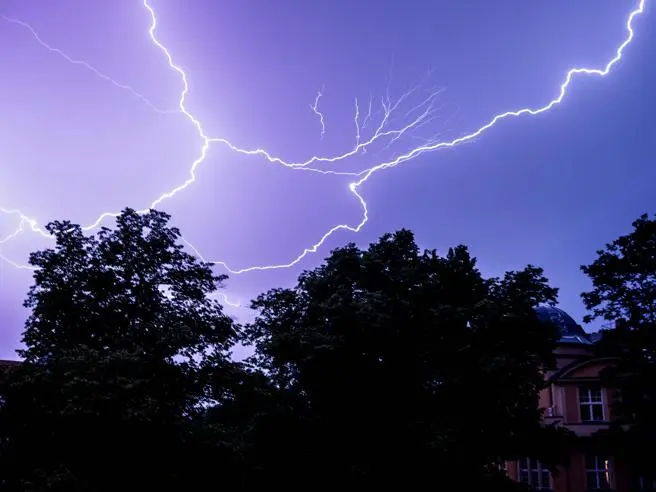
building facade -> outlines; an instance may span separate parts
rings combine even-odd
[[[594,344],[599,338],[597,334],[588,334],[565,311],[552,307],[539,307],[536,312],[543,322],[557,324],[561,336],[556,350],[557,368],[546,375],[548,384],[541,392],[540,403],[544,411],[545,423],[562,426],[580,437],[588,437],[601,430],[608,429],[613,417],[611,405],[613,394],[612,389],[602,386],[599,372],[616,361],[612,358],[597,358],[593,352]],[[586,450],[580,449],[572,450],[569,456],[569,466],[560,468],[553,476],[541,463],[531,459],[522,459],[506,464],[509,476],[544,492],[598,492],[605,491],[628,492],[656,491],[656,483],[643,477],[633,476],[629,463],[623,463],[609,452],[588,445]]]

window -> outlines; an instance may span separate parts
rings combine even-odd
[[[602,389],[598,387],[583,387],[579,389],[579,396],[580,416],[582,422],[587,422],[604,421],[604,406]]]
[[[656,479],[654,476],[640,475],[635,482],[635,490],[648,492],[656,491]]]
[[[612,482],[610,458],[604,456],[586,456],[586,474],[588,490],[610,490]]]
[[[552,491],[551,475],[548,469],[543,466],[540,462],[534,459],[526,458],[518,460],[518,478],[520,482],[526,484],[539,491]]]

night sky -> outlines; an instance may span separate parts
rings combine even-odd
[[[269,287],[291,285],[301,271],[318,265],[331,249],[353,240],[364,247],[383,233],[405,227],[414,230],[420,246],[441,251],[460,243],[468,244],[485,274],[494,275],[532,263],[543,266],[553,285],[561,288],[560,305],[579,321],[585,313],[578,294],[590,286],[577,267],[594,259],[596,249],[631,229],[629,223],[642,213],[656,211],[656,119],[656,32],[651,1],[632,22],[635,35],[607,76],[575,75],[561,103],[540,114],[506,118],[461,145],[412,154],[414,148],[448,142],[475,132],[503,112],[543,107],[556,98],[569,70],[578,67],[604,69],[628,36],[627,19],[640,0],[523,1],[519,0],[329,0],[148,0],[158,22],[152,39],[149,33],[154,18],[141,0],[4,0],[0,5],[0,109],[0,242],[0,357],[14,357],[26,313],[21,304],[31,280],[31,271],[19,268],[30,251],[50,246],[52,241],[33,231],[50,220],[67,218],[84,225],[94,224],[103,212],[148,208],[165,192],[175,191],[191,178],[190,170],[207,143],[206,156],[195,169],[195,181],[156,206],[173,215],[173,222],[206,260],[219,261],[216,272],[234,271],[224,292],[230,301],[244,303]],[[368,221],[357,233],[342,227],[295,264],[295,260],[339,224],[355,229],[364,217],[358,194],[368,204]],[[185,80],[168,62],[165,49],[187,77],[186,115],[178,110]],[[376,171],[353,192],[348,184],[365,179],[367,169],[400,160],[400,165]],[[225,305],[240,321],[250,318],[249,310]]]

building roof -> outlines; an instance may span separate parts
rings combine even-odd
[[[550,306],[540,306],[534,309],[539,319],[542,323],[549,324],[554,324],[558,327],[560,334],[560,338],[559,343],[580,344],[589,345],[593,343],[590,337],[580,325],[568,314],[564,311],[558,308]]]

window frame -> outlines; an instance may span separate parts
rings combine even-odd
[[[606,455],[593,455],[585,454],[585,465],[586,487],[588,491],[607,491],[614,490],[614,485],[613,462],[611,457]],[[591,474],[595,474],[595,483],[591,484],[589,479]],[[600,476],[605,477],[603,483],[599,480]],[[592,461],[593,467],[589,467]]]
[[[530,487],[537,491],[546,492],[554,492],[552,472],[547,468],[538,460],[531,458],[522,458],[517,461],[517,481]],[[538,480],[537,484],[532,483],[532,478],[534,473],[537,473]],[[547,476],[546,484],[543,482],[545,472]],[[522,478],[523,471],[527,479],[525,482]]]
[[[606,395],[604,387],[593,385],[585,385],[583,386],[579,386],[577,394],[578,400],[579,421],[583,423],[588,423],[607,422]],[[601,419],[594,419],[594,408],[596,407],[601,409]],[[596,402],[592,397],[592,392],[598,390],[599,390],[600,399]],[[584,419],[584,407],[587,407],[591,419]],[[587,401],[583,400],[583,395],[587,395]]]

